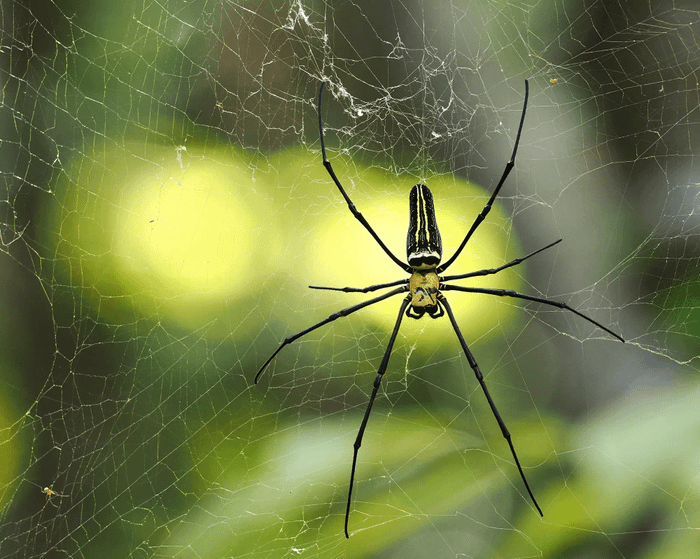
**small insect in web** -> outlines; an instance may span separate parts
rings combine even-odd
[[[59,506],[52,502],[52,497],[56,497],[61,498],[65,497],[67,495],[62,495],[54,491],[50,488],[45,486],[42,490],[43,493],[47,495],[47,502],[51,503],[54,507],[55,507]]]
[[[529,85],[526,79],[523,107],[512,154],[499,181],[490,198],[471,226],[455,253],[445,263],[440,264],[442,257],[442,243],[436,220],[432,193],[426,185],[416,184],[409,194],[409,225],[407,237],[407,264],[397,258],[383,242],[351,201],[338,179],[326,154],[321,113],[321,102],[324,83],[320,86],[318,98],[318,120],[323,164],[345,201],[350,211],[391,259],[411,277],[361,288],[309,286],[313,289],[367,293],[392,287],[396,288],[383,294],[339,311],[325,319],[285,339],[258,371],[254,380],[256,384],[268,365],[284,347],[320,327],[398,294],[406,294],[401,303],[394,327],[374,381],[372,392],[355,441],[345,518],[345,536],[349,539],[348,524],[358,454],[375,398],[388,365],[392,350],[404,315],[410,318],[419,319],[426,315],[433,319],[447,315],[469,364],[474,372],[503,435],[507,442],[524,485],[539,514],[543,515],[523,471],[508,430],[490,394],[481,371],[459,328],[452,309],[443,291],[453,291],[515,298],[565,309],[588,321],[622,342],[622,337],[603,325],[562,302],[509,290],[458,286],[447,282],[495,274],[517,265],[559,243],[560,239],[523,257],[517,258],[496,268],[483,269],[463,274],[448,276],[439,276],[454,263],[474,233],[487,216],[506,179],[513,168],[527,108]]]

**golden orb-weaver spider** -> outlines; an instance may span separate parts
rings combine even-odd
[[[411,277],[363,288],[309,286],[316,289],[366,293],[386,288],[400,286],[384,294],[339,311],[314,325],[286,338],[273,354],[267,359],[255,376],[255,384],[275,356],[286,346],[317,328],[398,294],[407,293],[400,306],[398,316],[374,381],[374,387],[355,441],[345,518],[345,536],[349,538],[348,525],[352,493],[358,453],[377,392],[381,384],[403,316],[418,319],[427,314],[432,320],[447,314],[461,346],[506,440],[526,489],[539,514],[544,516],[527,481],[513,445],[510,434],[488,390],[482,373],[459,328],[451,307],[442,291],[453,291],[511,297],[540,303],[571,311],[623,342],[622,337],[601,324],[564,303],[509,290],[456,286],[446,282],[494,274],[519,264],[525,260],[559,243],[560,239],[523,257],[517,258],[499,267],[451,276],[440,276],[458,257],[475,231],[488,214],[500,190],[513,167],[524,123],[529,93],[529,84],[525,79],[525,93],[521,117],[511,157],[492,195],[474,222],[456,251],[444,264],[440,264],[442,256],[442,243],[436,220],[432,193],[426,185],[418,184],[412,188],[409,198],[409,225],[407,237],[407,263],[402,262],[386,246],[352,202],[336,176],[326,155],[321,114],[321,102],[324,83],[320,86],[318,97],[318,118],[323,164],[355,218],[360,222],[389,257]]]

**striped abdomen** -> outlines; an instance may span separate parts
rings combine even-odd
[[[434,268],[439,264],[442,254],[442,243],[436,220],[432,193],[426,185],[418,184],[411,189],[409,204],[409,225],[407,239],[407,257],[409,266],[418,270],[422,270]]]

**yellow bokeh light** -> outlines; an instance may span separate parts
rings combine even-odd
[[[202,160],[188,168],[180,180],[170,175],[163,181],[151,172],[141,175],[130,190],[129,212],[121,212],[115,216],[115,249],[121,266],[136,280],[149,283],[155,281],[164,294],[176,294],[193,291],[225,293],[249,289],[249,283],[232,281],[238,269],[250,267],[256,252],[251,249],[253,225],[250,208],[231,189],[231,170],[208,160]]]
[[[79,275],[83,285],[88,286],[92,305],[113,321],[133,321],[133,310],[190,328],[214,323],[226,313],[234,313],[259,286],[243,275],[253,269],[265,277],[278,263],[281,247],[280,230],[265,198],[258,193],[272,189],[262,178],[254,178],[254,164],[250,164],[251,157],[225,146],[218,148],[148,145],[134,143],[93,153],[72,163],[66,174],[67,182],[56,185],[61,194],[56,243],[70,273]],[[230,330],[224,320],[218,326],[207,330],[211,335],[229,336]]]

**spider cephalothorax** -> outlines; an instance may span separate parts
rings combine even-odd
[[[440,301],[441,295],[439,291],[440,285],[438,276],[434,270],[424,271],[414,271],[409,279],[410,304],[406,312],[406,316],[418,319],[427,313],[432,318],[438,318],[444,315],[444,311]]]
[[[473,223],[457,250],[444,264],[440,264],[442,256],[442,243],[436,220],[432,193],[426,185],[418,184],[412,188],[409,198],[409,225],[407,237],[407,263],[402,262],[386,246],[352,202],[336,176],[326,155],[321,116],[321,97],[324,83],[320,87],[318,101],[318,117],[323,164],[355,218],[360,222],[389,257],[411,277],[392,282],[360,288],[346,287],[342,288],[309,286],[316,289],[366,293],[391,287],[397,288],[383,294],[335,313],[314,325],[286,338],[273,354],[267,359],[255,376],[255,383],[272,360],[284,347],[317,328],[398,294],[405,294],[388,344],[373,384],[373,390],[355,441],[345,518],[345,535],[349,538],[348,525],[353,485],[358,453],[377,392],[387,368],[392,349],[404,315],[417,319],[426,314],[432,318],[438,318],[447,314],[460,344],[506,440],[526,489],[539,514],[543,514],[529,486],[513,445],[510,434],[494,403],[479,367],[460,330],[448,300],[441,291],[454,291],[508,297],[535,302],[568,310],[581,317],[623,342],[621,337],[606,327],[562,302],[503,289],[468,287],[449,284],[450,281],[495,274],[519,263],[559,243],[560,239],[523,257],[517,258],[496,268],[485,269],[453,276],[440,276],[456,259],[480,224],[485,219],[514,164],[526,112],[528,96],[528,83],[526,79],[523,108],[512,154],[492,195]]]

